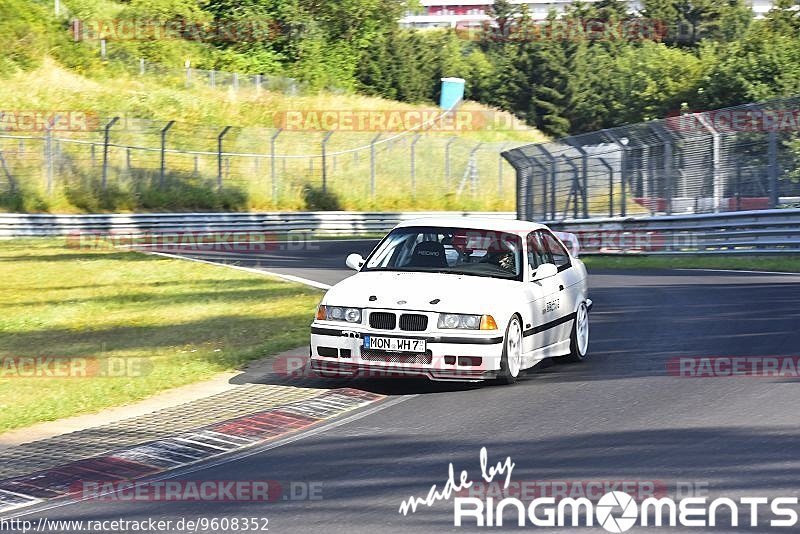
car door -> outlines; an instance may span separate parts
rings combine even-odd
[[[547,262],[555,264],[558,270],[558,274],[554,279],[557,290],[552,300],[545,309],[549,310],[545,315],[546,322],[554,325],[551,329],[551,342],[554,343],[570,338],[573,323],[571,319],[579,296],[582,292],[581,287],[581,275],[572,265],[571,257],[562,243],[548,230],[538,230],[538,236]]]
[[[531,232],[527,237],[526,249],[529,266],[525,281],[526,294],[530,311],[530,320],[524,324],[525,344],[526,351],[535,350],[548,346],[557,341],[551,329],[546,326],[554,312],[548,310],[558,298],[560,277],[556,276],[533,282],[532,278],[537,268],[545,263],[551,263],[551,258],[547,256],[540,235],[536,232]]]

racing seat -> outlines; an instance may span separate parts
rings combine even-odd
[[[444,245],[436,241],[424,241],[417,244],[414,249],[408,266],[412,267],[435,268],[448,268],[445,249]]]

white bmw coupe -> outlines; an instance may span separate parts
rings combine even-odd
[[[588,297],[586,268],[546,226],[524,221],[465,218],[436,218],[405,222],[392,229],[366,259],[352,253],[345,263],[359,272],[330,288],[319,305],[311,330],[310,353],[311,369],[324,376],[388,376],[415,375],[437,380],[476,381],[494,379],[503,383],[514,383],[522,371],[547,358],[565,356],[577,362],[586,358],[589,338],[588,313],[593,303]]]

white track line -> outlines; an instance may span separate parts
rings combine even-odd
[[[691,268],[678,268],[674,270],[683,271],[696,271],[715,272],[736,273],[755,274],[778,275],[787,275],[800,276],[800,273],[796,272],[789,272],[767,271],[744,270],[728,269],[713,269]]]
[[[208,244],[207,247],[212,248],[212,252],[214,246],[245,245],[273,245],[303,243],[330,243],[375,241],[379,241],[380,238],[354,238],[352,239],[332,239],[326,240],[322,239],[310,240],[300,240],[296,241],[286,240],[262,241],[258,242],[251,241],[235,242],[224,242]],[[130,248],[135,249],[141,247],[162,247],[166,248],[197,247],[199,252],[203,252],[204,244],[187,243],[151,244],[143,243],[145,244],[125,245],[115,245],[116,248]]]
[[[189,261],[211,265],[225,267],[254,274],[274,276],[285,280],[299,283],[319,289],[327,290],[333,286],[312,280],[295,276],[252,268],[216,262],[166,253],[156,252],[150,252],[142,251],[142,253],[160,256],[175,259]]]

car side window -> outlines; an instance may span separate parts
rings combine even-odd
[[[568,268],[571,264],[570,258],[568,253],[564,247],[550,232],[543,230],[539,232],[545,254],[546,254],[550,262],[556,265],[561,270]]]
[[[535,231],[527,235],[527,249],[528,261],[532,269],[534,270],[544,263],[548,263],[547,262],[542,245]]]

